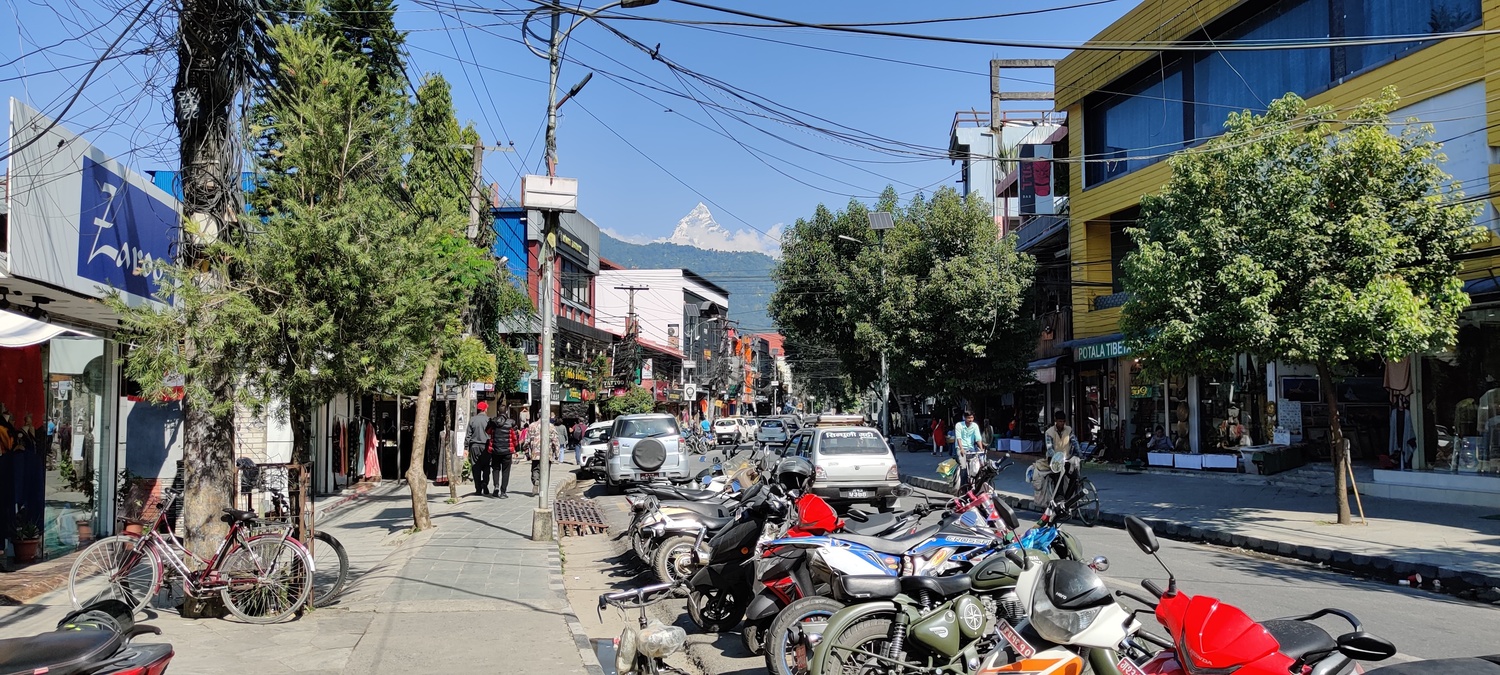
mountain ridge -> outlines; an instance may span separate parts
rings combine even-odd
[[[600,255],[625,269],[687,269],[721,287],[729,293],[729,317],[739,322],[742,329],[752,332],[775,332],[767,313],[767,306],[776,286],[770,275],[776,261],[765,253],[754,251],[723,251],[660,241],[642,244],[623,241],[607,233],[601,233]]]

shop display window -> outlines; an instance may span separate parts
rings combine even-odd
[[[1421,422],[1416,434],[1398,433],[1392,436],[1404,440],[1400,452],[1392,457],[1399,460],[1402,468],[1483,475],[1500,475],[1500,307],[1470,309],[1462,314],[1455,344],[1451,349],[1423,357],[1420,388]],[[1400,410],[1392,417],[1391,426],[1413,427],[1410,410]]]

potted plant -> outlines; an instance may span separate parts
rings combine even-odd
[[[41,542],[42,532],[40,525],[22,508],[17,514],[18,518],[13,543],[16,562],[29,563],[36,561]]]
[[[75,517],[75,524],[77,528],[78,536],[78,542],[81,544],[93,541],[93,533],[91,519],[88,515],[80,514]]]
[[[127,469],[122,469],[119,474],[116,496],[117,502],[117,517],[124,520],[124,534],[139,535],[143,533],[145,527],[141,524],[129,521],[141,519],[145,505],[146,497],[139,488],[138,476]]]

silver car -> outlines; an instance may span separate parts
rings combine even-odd
[[[610,485],[651,482],[665,479],[682,481],[689,479],[687,458],[681,450],[681,438],[677,420],[670,414],[654,413],[621,416],[615,419],[609,433],[609,444],[607,474]],[[642,453],[635,450],[646,438],[657,442],[642,445]]]
[[[897,498],[905,491],[899,479],[899,472],[892,452],[877,430],[860,426],[808,427],[795,434],[780,455],[805,457],[814,465],[813,493],[829,501],[838,503],[865,502],[874,504],[885,510],[895,507]]]
[[[766,418],[759,422],[756,440],[762,444],[784,445],[788,441],[790,432],[784,420],[779,418]]]

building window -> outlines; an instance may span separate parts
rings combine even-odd
[[[1088,158],[1085,181],[1091,187],[1150,165],[1182,147],[1219,135],[1231,111],[1263,112],[1271,102],[1290,92],[1307,98],[1351,77],[1436,43],[1424,42],[1269,51],[1199,52],[1186,57],[1160,55],[1084,100],[1085,147]],[[1283,0],[1255,13],[1233,13],[1188,39],[1221,41],[1306,40],[1435,34],[1468,30],[1480,24],[1482,14],[1479,0]]]
[[[591,307],[590,289],[592,277],[587,269],[563,258],[561,268],[561,296],[564,301],[580,307]]]

